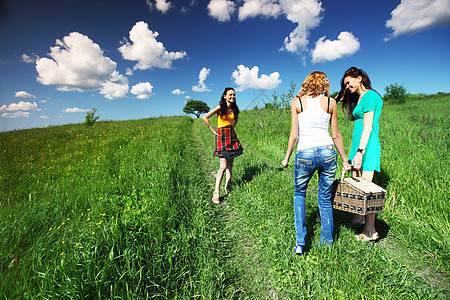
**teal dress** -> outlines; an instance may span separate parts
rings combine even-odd
[[[353,115],[356,119],[355,120],[351,149],[350,148],[349,160],[352,161],[359,147],[361,135],[363,130],[363,121],[364,113],[367,112],[374,111],[374,116],[372,129],[363,157],[361,170],[366,171],[376,171],[380,172],[381,147],[379,139],[379,119],[382,111],[383,101],[380,95],[373,90],[368,90],[362,97],[360,101],[353,111]]]

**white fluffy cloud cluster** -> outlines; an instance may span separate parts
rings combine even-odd
[[[159,33],[150,30],[147,23],[140,21],[133,26],[129,33],[130,42],[126,40],[125,44],[118,48],[124,59],[138,62],[133,68],[135,70],[143,70],[155,68],[162,68],[167,69],[171,68],[172,62],[175,60],[182,59],[187,55],[185,51],[175,52],[171,52],[167,51],[162,43],[157,41]]]
[[[411,34],[425,30],[433,27],[450,25],[450,0],[402,0],[400,4],[391,12],[391,19],[387,20],[386,27],[392,29],[393,33],[385,39],[385,41],[403,34]]]
[[[30,117],[30,111],[41,111],[36,102],[30,103],[32,102],[19,101],[21,102],[16,103],[12,103],[8,106],[4,105],[0,106],[0,112],[5,112],[0,115],[3,118],[9,118],[26,117]]]
[[[234,78],[235,82],[238,86],[237,91],[244,91],[248,89],[261,90],[269,90],[276,89],[281,82],[280,76],[278,72],[274,72],[269,75],[262,74],[259,78],[259,66],[254,66],[251,70],[243,65],[239,65],[236,70],[232,73],[232,78]]]
[[[153,86],[148,82],[139,82],[139,83],[135,85],[131,88],[130,92],[135,95],[137,99],[148,99],[152,96],[152,92]]]
[[[359,50],[360,44],[358,40],[352,33],[344,31],[340,33],[337,40],[325,40],[325,36],[320,38],[316,43],[315,48],[311,53],[312,55],[312,63],[331,61],[335,60],[344,56],[348,56],[353,54]]]
[[[36,102],[30,103],[32,102],[19,101],[21,102],[16,103],[12,103],[8,106],[4,105],[0,106],[0,111],[39,111],[41,110],[38,106]]]
[[[197,85],[192,87],[192,90],[196,92],[205,92],[210,91],[206,85],[205,83],[204,83],[210,72],[210,69],[203,67],[200,72],[199,75],[199,80]]]
[[[285,50],[293,53],[300,54],[304,53],[308,48],[310,30],[318,26],[322,18],[321,14],[323,10],[320,1],[316,0],[243,0],[243,4],[238,9],[238,19],[242,21],[248,18],[252,18],[260,16],[277,18],[276,17],[282,16],[298,26],[285,39],[281,50]],[[235,10],[235,5],[232,1],[224,0],[211,0],[208,5],[209,15],[221,21],[228,21]]]
[[[77,32],[72,32],[61,40],[56,40],[56,46],[50,48],[49,58],[41,58],[36,61],[36,69],[39,75],[37,81],[44,85],[54,85],[58,86],[58,90],[65,91],[80,91],[99,90],[109,99],[116,99],[125,96],[128,89],[128,79],[120,74],[116,71],[116,63],[109,58],[104,56],[101,48],[88,37]]]
[[[38,74],[37,81],[44,85],[56,85],[58,90],[65,91],[91,91],[98,90],[105,98],[113,100],[126,97],[128,90],[139,99],[147,99],[151,97],[153,86],[148,82],[135,84],[130,90],[128,77],[121,74],[116,70],[117,64],[108,57],[104,56],[103,50],[87,36],[77,32],[72,32],[61,40],[56,40],[56,45],[50,48],[49,58],[40,58],[36,56],[22,55],[22,61],[29,63],[35,61]],[[137,22],[130,31],[130,42],[126,41],[119,49],[124,59],[128,60],[137,61],[134,70],[142,70],[154,68],[171,68],[172,61],[186,57],[186,52],[168,52],[162,43],[157,41],[158,32],[152,32],[145,22]],[[158,10],[165,11],[170,8],[170,2],[157,0],[156,5]],[[26,98],[32,96],[23,91],[16,93],[16,97]],[[134,71],[128,68],[125,75],[132,76]],[[199,81],[200,87],[207,90],[203,82]]]

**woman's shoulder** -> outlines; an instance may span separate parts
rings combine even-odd
[[[375,90],[371,89],[372,90],[369,90],[363,95],[367,97],[365,98],[373,98],[382,99],[381,95]]]

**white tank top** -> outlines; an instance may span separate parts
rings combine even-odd
[[[329,123],[331,115],[325,111],[323,109],[320,104],[320,100],[324,95],[319,95],[318,97],[314,98],[307,96],[307,101],[306,108],[302,112],[297,115],[299,130],[299,135],[297,147],[297,150],[300,150],[329,145],[333,143],[332,139],[328,131]]]

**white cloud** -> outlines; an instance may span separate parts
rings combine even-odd
[[[40,117],[41,119],[45,119],[46,120],[50,118],[46,115],[41,115]]]
[[[387,20],[385,26],[392,29],[394,31],[389,36],[385,38],[386,41],[403,34],[412,34],[435,27],[450,25],[450,0],[402,0],[400,4],[391,12],[391,19]]]
[[[166,13],[171,7],[171,3],[170,1],[162,0],[156,0],[156,8],[163,13]]]
[[[136,99],[148,99],[152,96],[152,92],[153,86],[148,82],[139,82],[139,83],[133,86],[130,91],[132,94],[137,95]]]
[[[178,59],[182,59],[187,55],[185,51],[177,52],[168,52],[162,43],[157,41],[156,38],[159,34],[158,32],[154,32],[149,29],[147,23],[140,21],[135,24],[129,33],[130,42],[126,40],[125,44],[118,48],[124,59],[138,62],[133,68],[135,70],[144,70],[154,68],[161,68],[170,69],[173,61]]]
[[[125,75],[130,76],[132,76],[134,72],[133,71],[132,69],[128,68],[126,68],[126,71]]]
[[[56,40],[56,46],[50,48],[51,52],[49,54],[50,58],[40,58],[36,63],[36,69],[39,75],[37,81],[44,85],[56,85],[58,90],[65,91],[84,91],[101,90],[105,97],[109,98],[110,93],[105,92],[109,86],[116,86],[119,77],[123,89],[125,80],[116,70],[116,63],[109,58],[104,56],[101,48],[88,37],[77,32],[72,32],[61,40]]]
[[[239,8],[239,20],[244,20],[250,18],[256,17],[260,15],[267,17],[278,17],[282,11],[281,5],[277,1],[267,0],[244,0],[244,4]]]
[[[283,46],[279,49],[301,55],[308,51],[309,37],[310,31],[318,26],[322,19],[321,15],[323,10],[321,1],[317,0],[242,0],[243,4],[239,8],[239,13],[238,20],[243,21],[246,19],[261,16],[269,18],[276,18],[282,16],[296,25],[296,27],[284,40]],[[219,0],[211,0],[208,6],[209,13],[214,17],[220,21],[228,21],[235,8],[235,4],[231,1]],[[210,7],[217,9],[214,15]]]
[[[105,82],[100,90],[100,94],[102,94],[108,99],[113,100],[121,98],[125,98],[127,93],[129,89],[128,80],[128,78],[120,74],[116,71],[114,71],[111,75],[109,81]]]
[[[26,63],[35,63],[39,58],[39,56],[33,53],[31,56],[27,55],[28,54],[24,54],[21,56],[21,60]]]
[[[34,99],[36,98],[35,95],[30,94],[24,91],[19,91],[15,93],[14,97],[21,98],[34,98]]]
[[[323,10],[320,1],[314,0],[279,0],[283,11],[287,19],[298,25],[285,39],[284,44],[281,50],[285,50],[299,55],[308,50],[309,38],[310,31],[318,26],[322,19],[321,14]]]
[[[172,5],[170,1],[162,0],[156,0],[155,6],[157,10],[161,11],[162,13],[166,13],[172,6]],[[151,0],[146,0],[146,4],[147,4],[150,10],[153,10],[153,5],[154,5]]]
[[[225,0],[211,0],[208,5],[207,7],[209,15],[217,20],[223,22],[231,20],[231,16],[235,10],[235,4],[233,1]]]
[[[62,110],[62,112],[71,113],[87,112],[91,111],[89,110],[91,109],[83,109],[75,107],[71,108],[68,108],[64,110]]]
[[[186,97],[185,95],[185,99],[192,99],[192,97],[187,95]]]
[[[208,76],[210,72],[210,69],[208,69],[205,67],[203,67],[200,72],[199,74],[199,78],[198,85],[192,87],[192,90],[196,92],[205,92],[210,91],[207,87],[204,82]]]
[[[274,72],[269,75],[262,74],[261,77],[258,77],[259,67],[255,66],[251,69],[248,68],[242,65],[238,65],[238,70],[235,70],[232,74],[233,79],[234,77],[235,83],[239,86],[236,91],[244,91],[248,89],[261,90],[271,90],[277,88],[281,81],[278,72]]]
[[[24,118],[30,117],[31,114],[28,112],[18,111],[14,113],[4,113],[0,116],[3,118],[11,118],[26,117]]]
[[[171,92],[171,93],[175,95],[180,95],[185,94],[185,91],[181,91],[180,89],[176,89]]]
[[[0,111],[39,111],[41,110],[38,106],[36,102],[30,103],[32,102],[27,102],[21,101],[17,103],[11,103],[9,106],[3,105],[0,107]]]
[[[312,63],[331,61],[338,59],[344,56],[348,56],[353,54],[360,49],[360,44],[357,38],[350,32],[345,31],[340,33],[337,40],[325,40],[325,36],[320,38],[316,43],[315,49],[311,51],[312,55]]]

